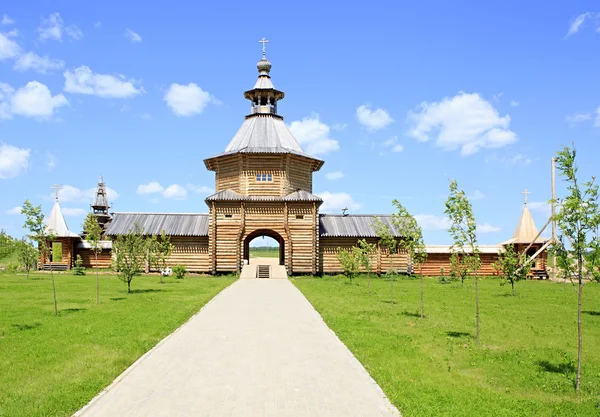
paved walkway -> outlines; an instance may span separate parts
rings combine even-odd
[[[187,323],[141,358],[100,395],[76,415],[83,416],[212,416],[325,416],[329,417],[358,416],[370,417],[399,415],[367,372],[327,326],[305,298],[288,280],[254,280],[237,281],[218,295]]]

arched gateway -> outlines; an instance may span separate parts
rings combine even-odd
[[[250,257],[250,242],[256,238],[265,236],[273,239],[278,242],[279,246],[279,265],[285,265],[285,240],[280,234],[273,230],[265,229],[258,229],[253,232],[248,234],[245,238],[243,244],[243,259],[249,263]]]

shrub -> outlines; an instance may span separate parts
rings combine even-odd
[[[173,267],[172,270],[175,275],[177,279],[183,279],[187,272],[185,266],[178,264]]]
[[[6,270],[9,272],[14,273],[18,272],[20,269],[20,267],[18,263],[14,262],[9,262],[6,266]]]
[[[85,274],[85,267],[83,267],[83,263],[82,259],[80,255],[77,255],[75,263],[75,267],[73,269],[73,275],[80,276],[86,275]]]

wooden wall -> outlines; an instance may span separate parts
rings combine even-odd
[[[240,155],[233,155],[218,159],[218,167],[216,170],[216,192],[222,191],[228,189],[236,192],[241,193],[240,180]]]
[[[96,267],[95,260],[95,256],[94,252],[90,249],[76,249],[76,255],[80,255],[82,259],[84,268],[93,269]],[[112,251],[109,249],[103,249],[98,255],[98,267],[102,269],[106,269],[111,268],[112,255]]]
[[[342,273],[343,269],[340,264],[338,258],[339,249],[348,249],[358,245],[359,238],[327,237],[321,237],[320,241],[319,262],[321,266],[321,272],[325,274],[336,273]],[[404,273],[408,270],[408,257],[406,253],[402,253],[391,255],[381,249],[377,249],[371,256],[371,260],[373,267],[373,272],[378,273],[386,273],[389,269],[394,269],[399,272]],[[367,243],[377,244],[378,239],[374,238],[366,238]]]
[[[429,253],[427,259],[423,265],[423,275],[428,276],[440,276],[441,274],[440,268],[443,267],[445,276],[449,276],[451,267],[450,264],[451,253]],[[497,271],[492,266],[498,259],[498,254],[480,253],[480,258],[482,263],[479,272],[480,275],[487,276],[498,275]]]
[[[307,191],[312,193],[312,167],[310,163],[304,159],[297,156],[288,155],[286,160],[285,171],[285,179],[283,187],[283,195],[287,195],[299,189]]]
[[[64,264],[68,265],[69,270],[72,267],[75,259],[74,250],[74,243],[77,238],[64,237],[66,238],[59,237],[52,242],[48,241],[48,245],[50,249],[53,242],[60,242],[62,245],[62,260],[59,262],[51,262],[58,264]],[[48,263],[48,258],[46,257],[44,258],[40,256],[40,260],[39,265],[40,269],[44,263]]]

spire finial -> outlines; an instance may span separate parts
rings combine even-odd
[[[524,195],[524,204],[527,205],[528,199],[528,194],[530,194],[530,192],[526,189],[520,193]]]
[[[58,203],[59,194],[59,190],[63,188],[58,184],[53,185],[55,186],[50,187],[51,189],[55,189],[55,199]]]
[[[262,39],[257,42],[262,43],[262,55],[263,59],[266,59],[266,43],[269,43],[269,39],[268,41],[264,36]]]

